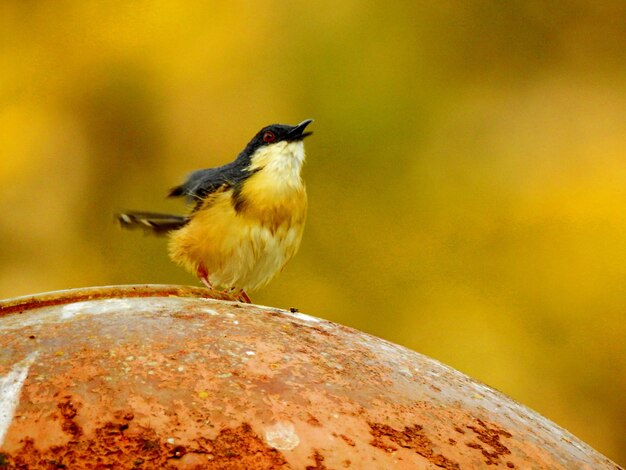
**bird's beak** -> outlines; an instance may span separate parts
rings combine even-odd
[[[308,136],[312,134],[312,132],[304,132],[305,128],[314,120],[312,119],[308,119],[303,121],[297,125],[292,128],[288,133],[285,140],[292,141],[296,141],[301,140]]]

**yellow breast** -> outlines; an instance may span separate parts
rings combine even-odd
[[[302,236],[306,217],[307,200],[305,188],[297,171],[297,178],[288,178],[264,167],[248,178],[236,194],[231,188],[212,195],[194,215],[189,223],[171,235],[170,244],[170,255],[173,260],[195,273],[202,262],[209,274],[209,279],[214,285],[252,290],[263,286],[279,273],[298,250]]]

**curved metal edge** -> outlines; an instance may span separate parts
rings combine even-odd
[[[0,317],[12,313],[20,313],[32,309],[83,301],[111,298],[148,297],[184,297],[205,298],[217,300],[237,301],[237,299],[224,292],[197,287],[172,285],[148,284],[144,285],[126,285],[98,286],[55,291],[0,300]]]

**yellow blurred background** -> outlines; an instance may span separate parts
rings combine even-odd
[[[256,303],[290,307],[367,331],[435,358],[489,384],[558,423],[616,461],[626,461],[626,4],[623,0],[591,2],[312,1],[279,2],[3,0],[0,11],[0,298],[82,286],[133,283],[199,284],[167,259],[165,240],[119,230],[112,214],[121,209],[182,212],[182,203],[163,198],[190,171],[231,161],[258,129],[272,122],[296,123],[314,117],[305,172],[311,205],[302,250],[276,282],[251,296]]]

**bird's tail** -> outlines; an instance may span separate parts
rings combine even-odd
[[[130,229],[134,229],[138,228],[154,234],[161,235],[165,234],[170,231],[180,228],[188,222],[188,217],[177,215],[143,212],[138,212],[130,211],[117,214],[117,218],[122,228]]]

